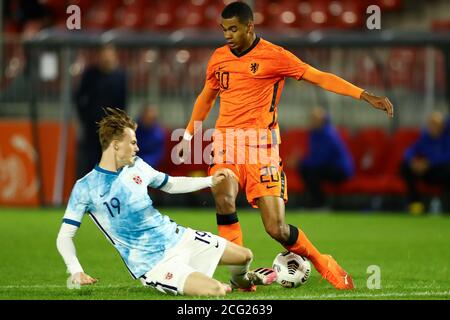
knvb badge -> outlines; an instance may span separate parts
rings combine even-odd
[[[251,72],[254,74],[258,71],[259,65],[260,64],[253,62],[255,63],[251,63],[250,68]]]

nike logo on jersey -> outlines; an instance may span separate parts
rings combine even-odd
[[[104,193],[99,195],[101,196],[99,197],[104,197],[105,196],[107,192]]]
[[[218,240],[215,246],[215,248],[218,248],[219,247],[219,243]]]
[[[271,186],[266,186],[267,189],[273,188],[278,186],[277,185],[273,185]]]

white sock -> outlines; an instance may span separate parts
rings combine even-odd
[[[231,280],[237,285],[240,287],[245,288],[249,286],[250,285],[250,281],[247,275],[251,261],[250,260],[247,264],[243,265],[229,265],[228,267],[230,271],[231,276]]]

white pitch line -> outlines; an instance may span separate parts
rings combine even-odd
[[[442,291],[438,292],[426,291],[424,292],[412,292],[408,293],[402,292],[378,293],[372,293],[374,294],[366,293],[353,293],[333,294],[317,295],[289,296],[281,298],[283,299],[296,299],[300,300],[323,299],[352,298],[378,298],[401,297],[409,297],[413,296],[417,297],[436,296],[449,296],[450,300],[450,291]],[[255,296],[248,299],[262,299],[275,300],[280,299],[280,297],[274,296],[260,296],[262,297]]]
[[[41,289],[62,288],[67,288],[67,286],[65,285],[4,285],[0,285],[0,289]],[[100,288],[118,288],[125,287],[122,285],[102,285],[104,286],[102,286],[96,285],[91,287]],[[90,286],[85,286],[88,287]]]
[[[449,296],[450,300],[450,291],[425,291],[421,292],[408,292],[370,293],[352,293],[330,294],[306,295],[288,296],[284,297],[276,296],[252,296],[247,298],[239,297],[244,300],[248,299],[263,300],[293,299],[302,300],[322,299],[357,298],[375,298],[404,297],[411,297],[444,296]],[[64,285],[0,285],[0,289],[45,289],[68,288]],[[118,285],[110,285],[100,286],[96,285],[91,287],[104,289],[109,288],[121,288],[124,286]]]

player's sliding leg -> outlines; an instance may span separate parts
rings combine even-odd
[[[201,272],[193,272],[187,277],[184,286],[183,291],[184,295],[205,296],[223,296],[227,293],[231,291],[229,286],[209,277]]]
[[[241,227],[237,215],[235,202],[239,188],[237,180],[233,178],[228,178],[217,186],[212,188],[212,192],[214,197],[217,211],[218,234],[229,241],[242,246],[243,244],[243,239]],[[209,174],[213,174],[213,170],[211,170]],[[214,169],[219,166],[213,166]]]
[[[219,263],[221,264],[228,265],[230,270],[231,278],[230,282],[233,288],[237,289],[241,289],[244,291],[256,291],[256,285],[268,285],[272,283],[276,280],[276,274],[273,269],[267,268],[259,268],[253,271],[249,271],[249,267],[253,257],[252,252],[248,249],[228,241],[227,246]]]
[[[331,256],[322,254],[319,251],[309,240],[303,231],[294,226],[285,223],[285,206],[282,198],[273,196],[266,196],[258,199],[257,203],[260,210],[264,226],[268,234],[283,245],[286,249],[309,259],[313,264],[317,271],[337,289],[353,289],[354,287],[352,279],[348,273],[343,270]]]
[[[228,241],[227,246],[225,250],[219,263],[220,264],[228,265],[230,272],[231,278],[230,282],[233,288],[240,288],[244,289],[248,288],[252,286],[252,282],[248,277],[248,273],[250,264],[253,258],[252,252],[248,249],[240,246]]]

